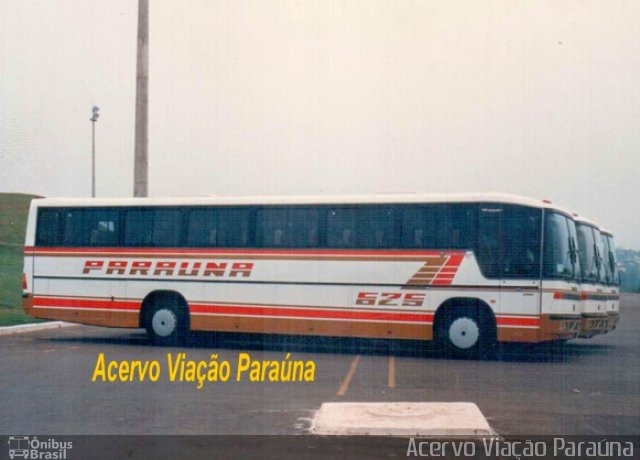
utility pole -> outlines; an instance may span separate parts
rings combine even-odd
[[[134,182],[134,197],[148,197],[148,86],[149,32],[149,0],[138,0],[138,20],[137,53],[136,96],[135,139]]]
[[[91,196],[94,197],[96,196],[95,177],[95,125],[97,121],[99,116],[98,112],[100,107],[94,106],[92,109],[92,117],[89,119],[92,123],[92,167],[91,190]]]

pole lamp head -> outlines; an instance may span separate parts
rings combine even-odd
[[[96,122],[99,116],[99,107],[95,106],[93,106],[92,111],[92,117],[89,119],[93,122]]]

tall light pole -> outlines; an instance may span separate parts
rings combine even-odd
[[[134,197],[146,197],[148,193],[148,92],[149,26],[149,0],[138,0],[138,7],[137,63],[136,80],[136,99],[135,132],[134,173]]]
[[[95,179],[95,125],[98,119],[99,115],[99,107],[95,106],[92,109],[92,117],[89,119],[92,123],[92,168],[91,191],[91,196],[94,197],[96,196]]]

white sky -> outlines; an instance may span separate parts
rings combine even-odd
[[[640,1],[373,1],[205,1],[151,0],[150,31],[150,194],[154,196],[213,194],[321,194],[407,191],[440,192],[501,191],[554,200],[613,229],[621,246],[640,247]],[[0,0],[0,192],[25,192],[53,196],[89,196],[90,187],[91,106],[101,106],[97,127],[97,196],[132,196],[137,1],[131,0]]]

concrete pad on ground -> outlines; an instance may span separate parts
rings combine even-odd
[[[323,403],[314,419],[311,432],[318,435],[369,435],[384,436],[465,437],[489,436],[494,434],[483,414],[475,403],[465,402],[384,402],[382,403]]]

